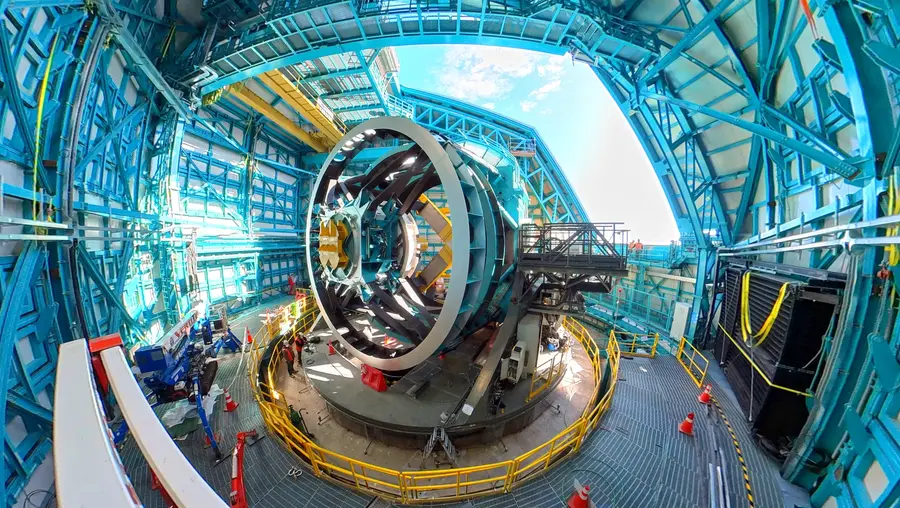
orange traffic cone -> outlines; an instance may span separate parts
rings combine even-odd
[[[679,424],[678,429],[680,432],[685,434],[689,436],[693,436],[693,431],[694,413],[692,412],[687,415],[685,420]]]
[[[227,412],[232,412],[237,409],[239,404],[234,401],[228,392],[227,387],[224,391],[225,397],[225,403],[226,403],[224,411]]]
[[[711,399],[711,385],[707,384],[705,390],[698,396],[698,400],[700,403],[705,405],[710,403]]]
[[[586,485],[579,489],[577,481],[576,482],[576,488],[573,494],[569,499],[567,504],[568,508],[590,508],[591,504],[589,499],[590,487]]]
[[[333,345],[333,341],[329,341],[328,346],[328,355],[332,355],[336,354],[336,351]]]
[[[251,344],[253,343],[253,339],[251,334],[249,330],[249,328],[245,328],[246,332],[246,344]]]

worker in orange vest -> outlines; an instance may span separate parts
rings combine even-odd
[[[289,275],[288,279],[289,291],[288,293],[292,295],[295,293],[295,283],[294,279],[292,275]]]

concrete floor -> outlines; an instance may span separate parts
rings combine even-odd
[[[394,414],[397,422],[419,421],[417,415],[423,412],[420,407],[424,404],[401,393],[389,391],[379,393],[362,384],[356,367],[351,361],[337,355],[328,355],[325,341],[317,345],[317,353],[304,355],[304,363],[308,369],[305,375],[318,376],[315,387],[301,372],[292,377],[288,376],[285,364],[280,367],[277,385],[290,405],[300,411],[319,445],[346,456],[396,470],[422,470],[422,451],[399,448],[372,440],[348,430],[329,417],[325,402],[317,391],[331,389],[352,390],[370,402],[373,413],[389,419]],[[583,348],[578,343],[570,349],[572,355],[562,379],[551,394],[543,401],[544,413],[524,430],[504,437],[491,446],[472,447],[460,450],[458,463],[460,467],[499,462],[512,459],[551,439],[577,419],[583,411],[594,385],[590,364]],[[530,378],[519,382],[516,391],[507,392],[509,397],[518,397],[517,405],[521,408],[530,386]],[[442,463],[436,464],[432,456],[424,465],[425,469],[450,466]],[[439,387],[431,385],[427,390],[441,391],[445,400],[451,396]],[[513,400],[506,399],[507,406],[513,406]],[[539,365],[548,358],[545,356],[539,360]],[[448,405],[456,406],[457,398]],[[435,411],[428,409],[426,413],[430,415]],[[430,419],[426,425],[435,425]]]

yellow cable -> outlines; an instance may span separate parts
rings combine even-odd
[[[887,213],[890,215],[895,213],[895,207],[897,199],[895,199],[895,184],[894,177],[892,174],[888,180],[888,200]],[[888,265],[895,266],[900,258],[900,254],[896,246],[892,244],[886,247],[886,251],[888,255]],[[889,237],[896,233],[896,227],[889,227],[886,232]]]
[[[777,318],[786,295],[790,283],[784,283],[781,287],[779,294],[769,314],[760,329],[754,334],[751,329],[749,306],[750,276],[749,270],[742,278],[741,291],[741,331],[744,342],[748,347],[758,347],[765,341],[772,329]],[[754,344],[751,343],[758,338],[758,341]]]
[[[743,356],[747,359],[750,364],[761,376],[766,383],[771,387],[807,397],[813,397],[812,393],[803,392],[790,388],[772,383],[772,382],[768,377],[750,357],[738,344],[737,342],[720,323],[718,326],[725,335],[737,348]]]
[[[173,41],[176,29],[176,23],[172,22],[170,29],[164,43],[161,53],[160,59],[165,59],[169,50],[172,41]]]
[[[37,109],[37,115],[35,135],[35,141],[33,167],[33,211],[33,219],[38,220],[37,185],[37,178],[40,159],[40,139],[43,115],[43,110],[48,82],[56,47],[59,37],[58,32],[53,39],[42,81]]]

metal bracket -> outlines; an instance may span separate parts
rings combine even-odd
[[[900,376],[900,365],[896,360],[895,354],[891,349],[887,342],[879,335],[873,334],[869,335],[868,339],[870,348],[869,352],[874,363],[875,369],[878,374],[879,383],[884,390],[892,390],[896,385],[897,381]]]

